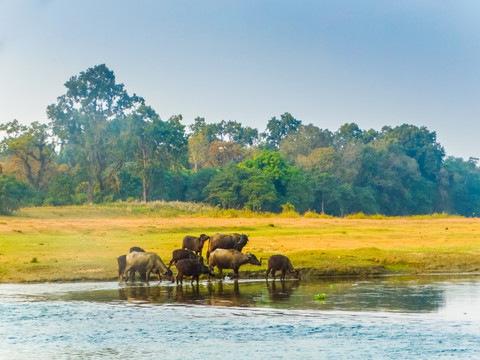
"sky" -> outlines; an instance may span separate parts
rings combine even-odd
[[[123,83],[127,91],[143,97],[165,121],[172,115],[182,114],[185,126],[191,124],[196,116],[204,117],[208,123],[233,120],[263,131],[269,119],[287,112],[304,123],[335,131],[343,124],[353,122],[365,130],[407,124],[426,127],[437,134],[437,139],[450,157],[480,157],[480,46],[480,0],[295,0],[81,0],[0,0],[0,124],[16,119],[25,125],[37,120],[47,124],[46,108],[67,91],[64,85],[67,80],[96,65],[105,64],[114,71],[117,83]]]

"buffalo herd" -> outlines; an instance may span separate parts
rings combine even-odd
[[[258,259],[255,255],[249,252],[241,253],[248,241],[248,235],[234,233],[226,235],[217,233],[211,236],[202,234],[198,237],[192,236],[184,236],[182,243],[182,248],[173,251],[171,260],[167,266],[156,253],[146,251],[139,247],[132,247],[127,255],[122,255],[117,258],[119,281],[135,280],[135,272],[139,273],[140,278],[148,284],[152,272],[160,282],[162,275],[167,279],[178,284],[182,284],[184,275],[192,278],[191,283],[196,282],[198,286],[200,275],[215,276],[214,267],[218,269],[219,277],[223,279],[223,269],[230,269],[234,271],[233,278],[239,278],[238,269],[242,264],[250,264],[260,266],[263,258]],[[300,272],[293,267],[289,259],[283,255],[272,255],[268,260],[268,268],[266,274],[267,282],[270,271],[274,280],[276,271],[281,272],[280,280],[284,281],[288,271],[296,279],[300,279]],[[206,256],[208,266],[204,264],[202,253],[203,247],[208,240],[208,245]],[[174,264],[178,272],[175,279],[170,268]]]

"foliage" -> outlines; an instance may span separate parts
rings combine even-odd
[[[27,126],[15,120],[0,125],[3,138],[0,142],[0,174],[13,175],[17,181],[29,183],[21,203],[36,205],[58,205],[102,203],[135,199],[145,203],[158,200],[208,203],[233,216],[241,212],[282,212],[282,204],[290,203],[300,215],[306,212],[310,216],[397,216],[442,213],[476,216],[480,213],[480,171],[475,158],[467,160],[446,157],[444,149],[437,141],[435,132],[409,124],[365,130],[352,122],[344,124],[336,130],[322,129],[312,124],[305,125],[288,112],[268,120],[264,133],[233,120],[208,123],[204,117],[196,117],[187,132],[181,115],[174,115],[165,121],[139,95],[130,95],[108,67],[103,63],[71,77],[65,84],[66,92],[46,109],[51,123],[47,125],[34,122]]]
[[[15,179],[15,177],[8,175],[0,175],[0,214],[5,215],[10,215],[13,211],[18,210],[21,206],[24,199],[28,192],[29,188],[28,184],[19,181]]]

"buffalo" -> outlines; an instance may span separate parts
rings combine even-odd
[[[126,267],[126,256],[128,255],[122,255],[117,258],[119,280],[122,281],[124,271]],[[141,248],[136,246],[132,247],[131,247],[129,251],[130,253],[134,251],[140,252],[144,252],[146,251]],[[145,280],[145,273],[140,273],[141,280]],[[129,274],[134,280],[135,275],[134,271]]]
[[[126,267],[123,276],[125,277],[129,271],[137,271],[140,273],[144,273],[146,274],[145,278],[148,285],[150,273],[154,273],[159,281],[161,281],[160,273],[162,273],[165,277],[173,282],[173,274],[171,270],[167,268],[161,259],[156,253],[150,252],[131,252],[126,257]]]
[[[193,252],[189,250],[183,249],[177,249],[172,252],[172,259],[169,264],[168,268],[170,268],[172,264],[178,262],[179,260],[186,259],[195,259],[201,261],[203,264],[203,258],[199,255],[197,255]]]
[[[201,256],[204,244],[210,237],[204,234],[201,234],[200,237],[196,237],[188,235],[183,238],[182,247],[182,249],[187,249],[194,252],[196,255],[200,255]]]
[[[266,278],[268,282],[268,276],[271,270],[272,272],[272,277],[275,281],[275,271],[281,271],[282,273],[281,278],[282,282],[285,278],[287,271],[291,273],[294,278],[300,279],[300,274],[298,270],[293,267],[288,257],[281,255],[272,255],[268,261],[268,268],[266,274]]]
[[[206,257],[208,262],[210,256],[212,252],[213,252],[217,249],[234,249],[241,252],[244,247],[248,241],[248,235],[234,233],[229,235],[216,233],[210,239],[209,246]]]
[[[212,270],[215,266],[218,268],[220,277],[223,278],[223,269],[234,269],[234,276],[238,278],[238,270],[241,265],[249,263],[253,265],[261,266],[261,261],[258,260],[255,255],[248,253],[244,254],[237,250],[233,249],[226,249],[218,248],[210,254],[209,265]]]
[[[198,287],[199,281],[199,276],[203,274],[207,274],[212,277],[214,274],[211,268],[210,268],[197,259],[181,259],[176,262],[175,265],[177,269],[178,273],[176,279],[177,284],[183,284],[183,276],[192,276],[192,286],[195,279]]]

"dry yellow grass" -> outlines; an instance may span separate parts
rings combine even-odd
[[[61,209],[57,209],[55,215],[43,218],[31,214],[27,217],[0,217],[0,282],[46,281],[63,280],[110,280],[116,278],[117,268],[116,259],[119,255],[127,253],[130,246],[140,246],[149,251],[157,252],[166,263],[170,260],[172,250],[179,248],[183,237],[187,235],[240,232],[250,235],[250,241],[245,250],[254,252],[258,258],[280,253],[288,255],[295,266],[312,269],[315,274],[354,274],[382,272],[439,272],[476,271],[480,262],[480,219],[450,218],[419,220],[404,218],[372,220],[366,219],[331,219],[298,217],[236,218],[227,218],[192,216],[180,216],[173,218],[150,216],[87,215],[89,214],[62,215]],[[246,266],[242,270],[258,270],[258,267]]]

